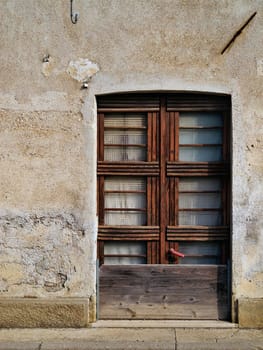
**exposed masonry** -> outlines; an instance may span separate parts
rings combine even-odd
[[[85,236],[85,230],[78,223],[73,214],[65,214],[63,215],[48,215],[16,216],[12,217],[6,216],[0,218],[0,261],[3,271],[0,278],[0,291],[8,293],[10,285],[28,285],[37,288],[43,288],[48,292],[56,292],[65,289],[69,292],[72,276],[77,272],[76,259],[73,257],[83,253],[82,243]]]

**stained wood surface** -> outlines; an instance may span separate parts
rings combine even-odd
[[[227,270],[225,265],[148,265],[124,265],[120,266],[108,265],[104,265],[100,267],[99,286],[99,298],[100,302],[99,309],[99,319],[204,319],[225,320],[228,316],[227,289]]]

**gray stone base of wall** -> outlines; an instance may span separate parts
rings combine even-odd
[[[263,328],[263,298],[254,299],[248,298],[241,298],[238,302],[238,319],[239,327],[242,328]]]
[[[89,299],[81,298],[59,298],[50,300],[42,299],[20,298],[0,298],[0,328],[79,328],[88,327],[90,323],[95,321],[94,317],[94,305],[90,305]],[[263,298],[254,299],[248,298],[241,298],[238,302],[238,322],[240,328],[263,328]]]
[[[10,298],[0,298],[0,328],[76,328],[87,327],[89,323],[89,299],[79,298],[63,298],[50,300],[42,299]]]

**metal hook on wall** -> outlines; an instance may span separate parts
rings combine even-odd
[[[74,24],[76,24],[78,20],[79,16],[79,13],[75,12],[74,14],[73,11],[73,0],[70,0],[71,6],[71,22]]]

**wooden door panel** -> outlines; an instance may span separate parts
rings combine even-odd
[[[225,265],[140,265],[122,265],[124,266],[103,265],[100,269],[100,296],[99,315],[100,319],[216,319],[227,319],[228,315],[227,290],[227,270]]]

